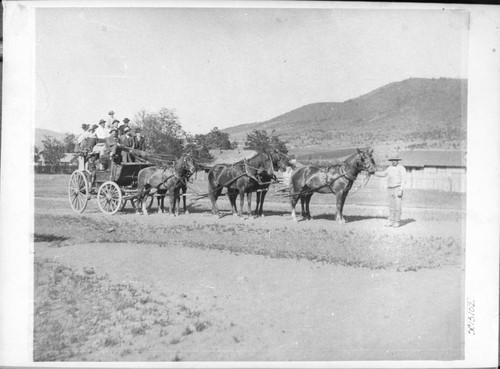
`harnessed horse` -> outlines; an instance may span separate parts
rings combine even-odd
[[[256,191],[267,183],[267,179],[273,178],[274,174],[273,162],[270,154],[262,152],[249,159],[232,164],[218,164],[211,168],[208,174],[208,195],[212,203],[212,213],[219,216],[219,211],[216,202],[221,193],[223,188],[227,188],[233,215],[237,215],[241,217],[243,208],[245,194],[247,194],[248,206],[248,214],[251,215],[251,193]],[[240,199],[240,211],[237,211],[236,200],[239,193]]]
[[[143,169],[138,173],[138,192],[136,196],[138,201],[137,211],[138,213],[142,203],[142,210],[144,214],[148,214],[144,200],[146,196],[150,195],[152,189],[156,189],[158,194],[169,193],[170,205],[169,211],[170,215],[178,215],[178,209],[175,204],[180,201],[179,190],[184,186],[191,175],[195,172],[196,168],[193,158],[189,155],[185,154],[175,161],[174,166],[162,168],[154,166]],[[161,207],[163,210],[163,196],[161,199]],[[184,201],[184,210],[186,210],[185,205]],[[157,201],[160,202],[160,197]]]
[[[273,173],[272,177],[264,174],[261,177],[263,184],[259,186],[258,190],[256,192],[256,200],[255,215],[258,217],[263,217],[263,206],[266,195],[272,181],[276,179]],[[274,149],[269,150],[268,152],[271,158],[274,170],[285,171],[286,167],[290,165],[290,160],[288,156],[277,150],[273,148]]]
[[[346,198],[350,190],[360,171],[364,170],[368,172],[366,183],[370,175],[376,171],[375,163],[372,156],[374,150],[363,150],[357,149],[357,153],[352,155],[339,164],[323,169],[318,167],[310,166],[300,167],[292,172],[290,192],[292,211],[291,216],[293,221],[297,221],[295,213],[295,207],[300,197],[302,208],[302,214],[305,219],[312,219],[309,209],[310,200],[314,192],[323,193],[333,193],[336,197],[336,221],[339,223],[345,223],[343,216],[343,209]]]

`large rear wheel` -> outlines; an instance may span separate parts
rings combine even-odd
[[[120,187],[116,183],[111,181],[107,181],[100,186],[97,194],[98,204],[99,207],[102,212],[107,214],[112,215],[119,211],[122,206],[122,191]]]
[[[89,182],[86,175],[83,171],[78,170],[73,172],[70,178],[69,183],[69,187],[68,192],[70,205],[72,209],[76,212],[81,213],[85,210],[90,197],[89,188]]]

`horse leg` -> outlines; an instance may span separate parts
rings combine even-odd
[[[176,200],[175,195],[173,190],[169,196],[170,203],[169,214],[171,216],[175,216],[175,202]]]
[[[345,223],[346,222],[343,216],[343,211],[346,199],[349,191],[347,190],[348,191],[344,191],[342,196],[340,208],[341,222],[341,223]]]
[[[251,217],[252,217],[251,203],[252,197],[252,193],[250,192],[248,193],[247,194],[247,206],[248,216]]]
[[[345,191],[341,190],[337,192],[336,197],[336,214],[335,218],[338,223],[340,224],[344,223],[344,222],[342,214],[343,203],[344,195],[343,197],[344,192]]]
[[[267,192],[265,188],[264,190],[262,190],[260,199],[259,208],[258,216],[260,217],[264,217],[263,210],[264,199],[265,199]]]
[[[309,207],[310,201],[312,197],[312,193],[305,196],[306,216],[307,221],[308,220],[312,220],[312,217],[310,213],[310,209]]]
[[[305,197],[304,195],[300,195],[301,207],[301,217],[304,219],[306,219],[307,213],[306,214],[305,201]]]
[[[161,197],[159,196],[157,196],[157,213],[159,213],[163,212],[163,209],[161,205]]]
[[[178,188],[175,192],[174,190],[174,212],[175,216],[177,216],[179,215],[180,203],[180,193]]]
[[[238,216],[241,217],[242,217],[243,213],[244,199],[245,193],[243,188],[241,188],[239,192],[240,202],[240,211],[238,212]]]
[[[183,203],[184,212],[186,215],[190,213],[189,212],[187,209],[186,202],[186,196],[185,196],[187,191],[187,187],[183,187],[182,189],[183,195],[182,197]]]
[[[142,213],[144,215],[148,215],[147,206],[147,196],[151,195],[150,194],[150,189],[148,189],[144,191],[141,201]]]
[[[256,195],[256,203],[255,214],[258,218],[259,214],[259,206],[261,199],[261,192],[258,192],[257,190]]]
[[[291,199],[291,205],[292,209],[291,214],[291,219],[296,222],[298,222],[296,215],[295,208],[299,198],[299,196],[292,196]]]

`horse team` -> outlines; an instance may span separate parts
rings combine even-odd
[[[252,193],[256,191],[257,197],[255,212],[256,217],[263,216],[263,204],[269,186],[276,180],[275,171],[280,170],[284,171],[290,162],[287,156],[275,150],[259,153],[251,158],[232,164],[219,164],[212,167],[208,172],[208,192],[198,198],[208,197],[211,201],[213,214],[220,217],[217,200],[225,187],[230,202],[233,215],[242,216],[245,194],[247,197],[247,204],[248,216],[252,215],[251,205]],[[314,193],[333,193],[336,198],[336,222],[345,223],[343,216],[343,208],[348,194],[359,173],[364,170],[368,173],[366,181],[376,170],[372,149],[361,150],[357,148],[357,152],[341,162],[323,167],[310,165],[300,166],[292,171],[289,192],[286,196],[290,197],[292,210],[291,214],[292,220],[297,221],[295,207],[300,199],[301,205],[301,214],[304,219],[312,219],[309,208],[311,198]],[[180,202],[180,190],[185,194],[189,179],[198,169],[194,161],[190,155],[182,155],[171,168],[148,167],[140,171],[138,177],[137,210],[142,206],[143,213],[147,214],[145,198],[155,192],[159,194],[169,194],[170,202],[170,215],[177,215]],[[163,195],[158,200],[159,211],[163,211]],[[184,208],[186,213],[186,197],[182,195]],[[239,195],[240,202],[239,211],[236,203]]]

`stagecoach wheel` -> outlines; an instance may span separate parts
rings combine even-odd
[[[102,212],[107,214],[112,215],[119,211],[122,206],[122,191],[116,183],[111,181],[107,181],[100,186],[97,194],[98,204],[99,207]]]
[[[85,210],[90,197],[89,190],[89,183],[86,176],[83,172],[78,170],[72,173],[69,182],[69,188],[68,192],[70,205],[72,209],[76,212],[81,213]]]

